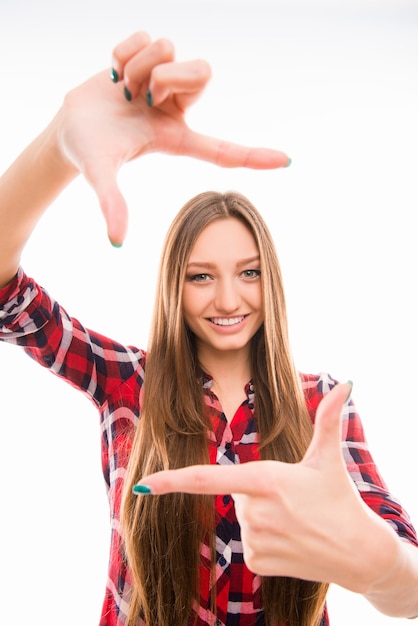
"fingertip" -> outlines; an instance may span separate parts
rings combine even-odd
[[[108,222],[108,229],[107,233],[108,239],[113,248],[118,249],[122,248],[125,240],[125,229],[121,229],[113,226]]]
[[[251,151],[250,157],[246,165],[249,167],[253,167],[257,169],[268,169],[287,168],[292,164],[292,159],[282,152],[273,149],[263,148]]]
[[[348,380],[346,384],[346,385],[348,388],[346,397],[345,402],[345,404],[348,404],[350,402],[352,393],[353,385],[353,381],[349,380]]]
[[[338,402],[345,404],[350,401],[353,384],[349,379],[347,382],[341,383],[336,384],[331,391],[329,395],[332,397],[338,398]]]
[[[114,248],[121,248],[123,246],[123,242],[117,243],[119,242],[112,241],[112,240],[109,235],[109,240],[111,244]]]
[[[327,393],[323,397],[317,408],[315,423],[321,422],[321,428],[324,429],[333,428],[332,424],[338,422],[341,418],[344,407],[349,401],[351,394],[352,385],[350,381],[346,383],[338,383]]]
[[[111,78],[112,82],[117,83],[119,80],[119,75],[116,69],[115,70],[113,66],[110,71],[110,80]]]
[[[126,236],[128,224],[128,213],[125,201],[119,191],[117,189],[107,193],[100,203],[102,211],[106,222],[108,239],[113,247],[117,248],[121,248],[124,242]]]
[[[142,484],[137,484],[133,486],[132,491],[135,495],[151,495],[152,491],[150,487],[146,485]]]
[[[276,157],[278,165],[278,167],[283,168],[288,168],[292,164],[292,160],[287,154],[282,152],[276,151]]]
[[[332,388],[328,395],[331,397],[337,397],[346,401],[350,399],[353,383],[349,380],[343,383],[339,382]]]
[[[118,249],[122,247],[124,243],[126,235],[127,229],[127,217],[124,211],[121,215],[121,213],[110,212],[106,213],[103,210],[107,226],[107,232],[108,238],[110,242],[113,247]]]

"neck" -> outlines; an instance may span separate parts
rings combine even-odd
[[[245,349],[236,351],[211,353],[210,351],[198,352],[198,356],[202,369],[214,379],[218,384],[222,381],[232,384],[235,382],[241,384],[246,384],[250,379],[252,374],[251,370],[250,353],[248,346]]]

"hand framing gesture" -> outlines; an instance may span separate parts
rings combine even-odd
[[[318,407],[313,439],[301,463],[291,464],[274,461],[258,461],[228,466],[196,466],[161,472],[145,477],[133,491],[140,493],[163,494],[177,491],[206,494],[232,494],[241,531],[245,561],[250,569],[262,575],[281,575],[325,582],[333,582],[353,591],[366,593],[394,563],[399,541],[392,529],[363,502],[347,471],[341,450],[341,415],[344,404],[351,390],[350,384],[339,384],[325,396]]]
[[[86,178],[96,192],[107,223],[110,240],[116,243],[122,243],[127,227],[127,208],[116,182],[117,173],[122,164],[151,151],[192,157],[211,162],[223,167],[244,167],[260,169],[278,168],[289,164],[289,159],[284,153],[264,148],[251,148],[196,133],[188,127],[185,121],[185,111],[201,94],[212,74],[206,61],[198,60],[176,62],[173,44],[167,40],[152,41],[146,33],[138,32],[114,48],[111,78],[118,83],[113,84],[107,71],[100,73],[67,94],[61,111],[57,118],[61,128],[59,134],[64,152],[73,164]]]

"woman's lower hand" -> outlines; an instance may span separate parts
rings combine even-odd
[[[232,494],[241,531],[245,562],[252,571],[267,576],[288,576],[302,579],[336,583],[352,591],[366,594],[373,586],[392,566],[398,556],[400,540],[392,529],[363,502],[347,471],[341,449],[341,413],[350,388],[348,384],[340,384],[327,394],[318,407],[313,439],[301,462],[292,464],[274,461],[259,461],[227,466],[193,466],[178,470],[164,471],[145,477],[133,490],[139,494],[149,492],[155,495],[178,491],[207,494]]]

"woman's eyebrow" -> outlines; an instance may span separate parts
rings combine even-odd
[[[191,261],[187,266],[188,269],[193,268],[203,268],[212,269],[216,267],[216,264],[211,262],[201,261]]]
[[[190,261],[187,266],[188,269],[193,268],[205,268],[212,269],[216,267],[216,263],[208,261]],[[260,261],[259,254],[248,258],[241,259],[237,262],[237,266],[241,266],[250,264],[256,262]]]

